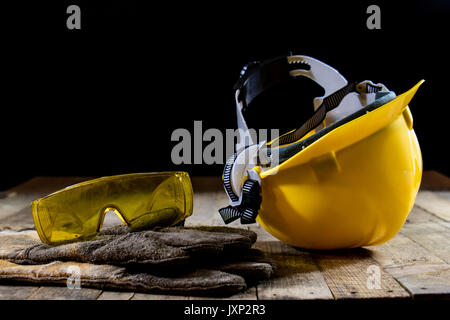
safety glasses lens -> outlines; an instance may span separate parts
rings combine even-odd
[[[188,174],[184,172],[165,172],[161,173],[133,174],[101,178],[85,182],[69,187],[32,202],[32,210],[36,228],[43,242],[54,244],[88,238],[96,235],[100,230],[105,213],[112,210],[118,214],[127,225],[134,229],[150,229],[174,225],[181,222],[192,213],[193,201],[192,185]]]

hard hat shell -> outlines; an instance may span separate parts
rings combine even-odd
[[[300,151],[274,168],[264,171],[257,168],[261,181],[262,201],[257,220],[267,231],[277,238],[291,245],[309,249],[326,249],[349,248],[380,244],[394,237],[403,225],[413,205],[421,181],[422,171],[422,159],[420,149],[413,127],[413,121],[408,105],[423,80],[411,89],[385,104],[337,127],[323,135]]]

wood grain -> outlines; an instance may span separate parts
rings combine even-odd
[[[9,285],[0,285],[0,300],[24,300],[31,296],[34,292],[38,290],[38,286],[29,286]]]
[[[256,287],[252,286],[243,292],[237,294],[229,297],[222,297],[218,298],[212,297],[197,297],[191,296],[193,297],[188,297],[189,300],[257,300],[257,294]]]
[[[450,221],[450,202],[449,200],[438,195],[437,193],[429,191],[421,191],[417,194],[415,205],[432,214],[446,221]]]
[[[417,223],[406,223],[400,232],[444,261],[448,264],[450,263],[450,229],[443,224],[438,222],[434,219],[429,219],[425,222]],[[429,214],[418,208],[414,208],[423,217]],[[414,222],[414,216],[410,218]],[[416,216],[420,216],[417,213]]]
[[[391,275],[384,271],[380,264],[372,258],[370,253],[367,249],[359,248],[358,249],[342,250],[329,252],[317,253],[313,255],[314,259],[317,263],[335,299],[365,299],[369,298],[373,299],[380,298],[409,298],[410,295]],[[380,274],[379,287],[369,284],[371,273],[375,269]]]
[[[384,270],[394,277],[402,286],[406,288],[415,299],[435,297],[437,295],[441,298],[445,297],[450,290],[450,278],[448,275],[449,265],[444,261],[430,252],[419,244],[402,234],[399,234],[388,242],[378,246],[366,248],[371,252],[371,256],[384,267]]]
[[[226,205],[227,205],[227,200],[220,177],[191,177],[194,193],[194,204],[193,215],[186,220],[186,226],[205,225],[223,225],[223,222],[218,213],[218,209]]]
[[[125,292],[107,291],[103,291],[99,296],[97,299],[98,300],[130,300],[134,295],[134,293],[132,292]]]
[[[273,278],[268,281],[258,284],[257,289],[258,299],[290,299],[313,300],[325,300],[334,299],[327,285],[323,276],[309,253],[289,246],[279,241],[262,241],[256,243],[255,247],[265,252],[267,256],[275,262],[277,268]]]
[[[250,230],[256,233],[258,237],[258,241],[280,241],[277,239],[264,229],[259,223],[254,223],[256,224],[249,225],[247,226],[248,230]]]
[[[258,241],[255,245],[275,261],[278,266],[274,278],[231,298],[244,300],[261,299],[348,299],[411,298],[417,299],[428,298],[449,298],[450,292],[450,191],[450,179],[436,172],[425,172],[417,202],[400,233],[387,243],[374,247],[326,252],[308,251],[294,248],[280,242],[257,224],[246,227],[258,234]],[[32,227],[31,213],[28,208],[31,200],[69,185],[90,179],[86,177],[37,177],[0,194],[0,230],[25,230]],[[42,287],[1,285],[0,290],[0,299],[65,299],[138,300],[183,299],[195,300],[199,297],[157,295],[127,292],[104,291],[92,289],[71,290],[65,287]],[[194,192],[194,214],[186,220],[186,225],[224,225],[217,210],[229,204],[223,188],[220,177],[192,177]],[[379,267],[381,272],[381,289],[368,289],[367,280],[369,276],[366,269],[372,266]],[[242,227],[237,220],[229,226]]]
[[[11,196],[0,199],[0,231],[4,226],[8,226],[2,221],[14,215],[21,210],[30,206],[31,201],[32,201],[36,198],[35,195],[23,194],[11,193]]]
[[[421,272],[405,275],[397,275],[396,278],[406,287],[413,293],[415,299],[450,299],[450,288],[449,284],[450,274],[450,268],[425,272]]]
[[[100,295],[102,291],[100,290],[87,288],[75,289],[70,289],[66,287],[41,287],[32,294],[32,295],[28,297],[28,300],[96,300]]]
[[[442,219],[437,216],[430,213],[417,206],[414,206],[409,215],[404,225],[404,227],[406,226],[418,224],[429,223],[435,223],[448,228],[450,231],[450,222],[448,222]]]
[[[131,300],[189,300],[190,297],[186,296],[167,295],[147,294],[139,293],[135,293]]]
[[[131,299],[132,300],[256,300],[257,298],[256,291],[256,287],[250,287],[245,291],[241,293],[228,297],[224,298],[208,297],[188,296],[168,295],[149,294],[141,293],[135,293]]]

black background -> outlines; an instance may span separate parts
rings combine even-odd
[[[187,170],[194,175],[221,174],[222,165],[190,165],[176,166],[171,163],[170,153],[175,143],[170,141],[172,131],[178,127],[193,131],[193,120],[203,120],[203,128],[236,128],[233,86],[243,65],[248,62],[292,52],[314,57],[334,67],[350,80],[368,79],[383,83],[399,94],[408,89],[421,79],[427,80],[410,105],[414,118],[415,130],[422,149],[425,169],[434,169],[449,175],[448,156],[448,41],[450,1],[379,1],[276,1],[166,2],[113,0],[109,1],[86,1],[72,0],[1,3],[2,57],[0,191],[35,175],[78,175],[95,176],[134,172],[164,170]],[[81,7],[81,30],[67,30],[66,25],[66,7],[75,3]],[[381,7],[381,30],[368,30],[366,26],[367,8],[372,3]],[[271,117],[266,113],[261,113],[261,119]]]

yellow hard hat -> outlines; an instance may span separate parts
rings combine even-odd
[[[265,63],[254,63],[249,74],[243,73],[236,89],[238,123],[246,142],[238,152],[232,156],[225,166],[223,180],[231,205],[219,210],[226,224],[240,218],[242,224],[257,222],[275,237],[291,245],[309,249],[327,249],[350,248],[380,244],[394,237],[401,228],[413,206],[422,176],[422,160],[420,148],[413,127],[412,116],[408,105],[423,80],[408,91],[398,96],[383,85],[365,81],[358,83],[349,83],[334,69],[311,57],[290,55],[278,58]],[[318,82],[325,90],[325,95],[315,100],[315,111],[312,117],[299,127],[267,143],[253,144],[241,108],[273,83],[281,83],[290,77],[305,76]],[[280,72],[272,72],[277,67]]]

